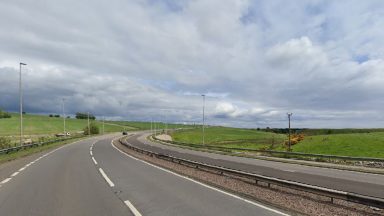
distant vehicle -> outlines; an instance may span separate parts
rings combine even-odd
[[[122,134],[124,135],[128,135],[128,132],[127,131],[123,131]]]

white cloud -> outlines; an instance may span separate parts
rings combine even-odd
[[[361,1],[355,0],[351,2],[311,0],[287,4],[285,0],[261,1],[236,0],[223,2],[218,0],[148,1],[144,0],[82,1],[49,2],[41,0],[26,2],[15,0],[0,1],[1,20],[0,45],[0,107],[17,111],[17,96],[18,62],[23,61],[29,64],[24,71],[25,107],[32,112],[55,112],[60,109],[60,99],[66,97],[70,112],[90,110],[101,115],[131,119],[147,120],[154,116],[165,116],[174,121],[200,121],[202,112],[202,93],[207,95],[206,107],[208,122],[216,124],[228,124],[238,126],[285,126],[286,111],[293,111],[301,126],[321,125],[349,127],[354,122],[369,127],[382,124],[382,120],[374,117],[373,113],[379,113],[384,105],[384,81],[382,77],[384,53],[380,47],[384,47],[383,12],[384,6],[380,0]],[[357,119],[364,115],[368,116],[366,120]]]
[[[303,37],[296,39],[292,39],[282,44],[275,45],[267,51],[266,55],[267,59],[273,67],[282,67],[286,70],[288,66],[296,69],[300,69],[303,71],[308,71],[326,65],[328,61],[326,54],[322,51],[320,47],[314,46],[311,40],[307,37]]]

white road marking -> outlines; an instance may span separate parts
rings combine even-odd
[[[290,172],[296,172],[296,170],[283,170],[281,171]]]
[[[91,149],[90,154],[92,157],[93,155],[93,153]]]
[[[0,182],[0,187],[4,184],[8,182],[12,179],[11,177],[14,177],[31,165],[43,158],[63,148],[68,146],[85,140],[79,140],[72,143],[65,145],[62,146],[47,153],[46,153],[33,161],[27,164],[23,167],[18,170],[18,171],[13,173],[11,176],[10,178],[7,178]],[[97,142],[96,140],[93,144],[96,142]]]
[[[124,201],[124,202],[135,216],[142,216],[141,214],[133,205],[129,200],[128,200]]]
[[[110,186],[110,187],[114,187],[115,185],[114,184],[105,173],[100,167],[99,170],[102,175],[107,182]]]
[[[12,178],[7,178],[3,180],[0,184],[4,184],[10,181],[11,179]]]
[[[134,157],[122,151],[113,145],[113,141],[112,139],[111,145],[120,152],[125,155],[131,158],[139,161],[153,167],[174,175],[181,178],[185,179],[210,189],[216,191],[234,198],[245,202],[264,209],[268,210],[281,215],[288,216],[290,216],[287,214],[260,204],[247,199],[241,197],[222,190],[203,183],[197,181],[188,177],[184,176],[181,175],[170,170],[154,165],[150,163]]]
[[[94,157],[92,157],[92,159],[95,165],[97,165],[98,164]]]

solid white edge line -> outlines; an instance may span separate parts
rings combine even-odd
[[[115,185],[114,184],[105,173],[102,169],[103,168],[99,168],[99,172],[101,173],[103,177],[107,182],[110,186],[110,187],[114,187]]]
[[[92,159],[95,165],[97,165],[98,164],[94,157],[92,157]]]
[[[142,216],[141,214],[133,205],[129,200],[128,200],[124,201],[124,202],[135,216]]]
[[[21,168],[16,172],[15,172],[10,176],[13,177],[14,177],[31,165],[43,158],[57,151],[58,150],[71,145],[85,140],[78,140],[76,141],[62,146],[47,153],[46,153],[33,161],[27,164],[23,167]],[[4,184],[10,181],[13,178],[7,178],[0,182],[0,187],[2,186],[1,184]],[[96,140],[93,144],[98,141]]]
[[[113,145],[113,141],[112,139],[111,145],[117,150],[121,153],[131,158],[139,161],[148,165],[156,168],[179,177],[190,181],[210,189],[224,194],[234,198],[248,203],[261,208],[268,210],[281,215],[288,216],[290,215],[285,213],[279,211],[275,209],[273,209],[258,203],[252,201],[241,197],[237,195],[233,194],[230,193],[214,187],[200,182],[188,177],[179,174],[172,171],[155,165],[150,163],[134,157],[122,151]]]
[[[11,179],[12,178],[7,178],[3,180],[0,184],[4,184],[10,181]]]

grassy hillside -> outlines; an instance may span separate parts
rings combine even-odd
[[[357,133],[345,134],[323,135],[310,136],[306,137],[303,141],[293,146],[293,151],[300,152],[322,154],[341,155],[345,156],[368,157],[375,157],[384,158],[384,132],[373,132],[371,133]]]
[[[264,148],[271,148],[272,145],[277,146],[281,145],[284,141],[285,135],[266,132],[248,129],[231,128],[223,127],[209,127],[205,129],[205,144],[212,145],[218,145],[228,147],[251,148],[257,149]],[[200,144],[202,143],[202,128],[197,128],[192,130],[178,131],[173,133],[172,136],[175,141]]]
[[[151,123],[149,122],[128,121],[108,121],[108,123],[120,125],[125,126],[129,129],[135,129],[146,130],[150,130],[151,128]],[[163,129],[167,128],[166,127],[169,129],[181,128],[188,127],[188,126],[181,124],[167,124],[167,126],[163,123],[156,123],[158,128]],[[154,125],[153,126],[154,128]]]
[[[339,134],[321,135],[305,136],[305,139],[291,148],[295,152],[299,152],[319,154],[339,155],[344,156],[367,157],[371,157],[384,158],[384,132],[363,132],[359,129],[355,129],[356,133],[345,133]],[[211,145],[218,145],[228,147],[233,147],[259,149],[261,148],[285,151],[285,149],[282,145],[287,138],[286,134],[279,134],[268,132],[246,129],[219,127],[210,127],[205,130],[205,143]],[[173,132],[172,136],[175,141],[200,144],[202,143],[202,133],[201,128],[198,129]],[[382,129],[375,129],[375,131],[379,131]],[[272,143],[274,144],[272,148]]]
[[[63,119],[41,115],[27,114],[23,116],[24,133],[25,135],[54,134],[63,132]],[[18,135],[20,126],[20,119],[18,114],[12,114],[11,118],[0,119],[0,136]],[[87,120],[71,119],[66,119],[66,130],[73,133],[78,131],[82,131],[87,125]],[[105,124],[105,132],[114,132],[121,131],[125,128],[123,126],[110,124]],[[102,123],[98,121],[94,121],[99,126],[101,131],[102,127]]]

